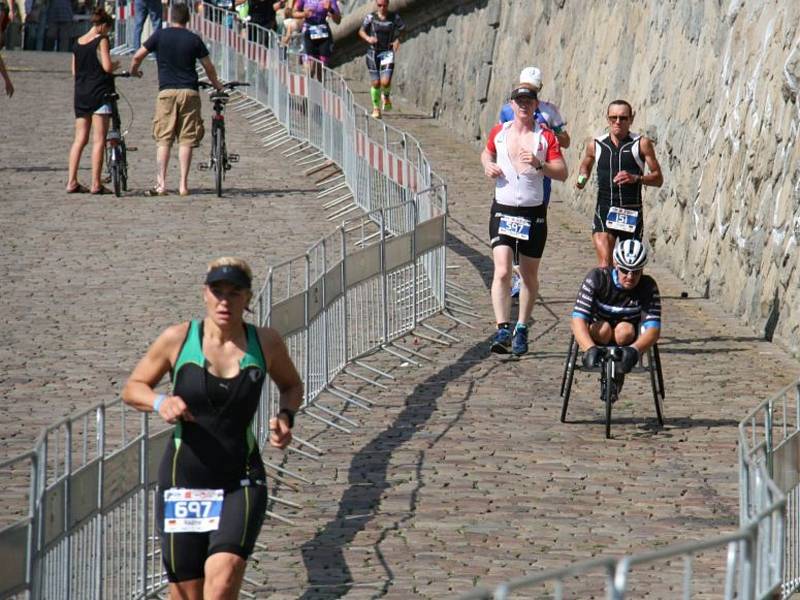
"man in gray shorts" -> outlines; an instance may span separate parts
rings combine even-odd
[[[179,195],[188,195],[188,177],[193,149],[199,146],[204,134],[197,72],[195,66],[198,59],[213,86],[218,90],[222,89],[206,46],[200,37],[186,28],[189,21],[189,10],[187,4],[179,3],[172,6],[171,27],[164,29],[158,29],[134,54],[129,71],[134,75],[141,76],[140,65],[149,52],[156,52],[159,78],[159,91],[153,126],[153,136],[157,144],[157,158],[158,170],[156,186],[144,193],[149,196],[163,196],[168,194],[166,187],[166,175],[172,143],[177,139],[179,147],[180,177]]]

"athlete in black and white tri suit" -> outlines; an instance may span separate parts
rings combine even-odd
[[[170,598],[186,600],[209,598],[237,598],[247,560],[262,526],[267,503],[266,473],[252,426],[267,374],[280,390],[280,412],[270,420],[270,445],[284,449],[291,441],[294,416],[302,401],[303,385],[278,331],[245,323],[242,316],[252,297],[250,268],[243,260],[226,256],[211,263],[207,272],[203,294],[206,306],[206,317],[168,327],[151,346],[132,373],[122,393],[123,401],[140,411],[156,413],[174,427],[159,467],[156,518],[161,540],[162,561],[170,583]],[[165,374],[171,373],[172,387],[171,394],[159,394],[153,390]]]
[[[401,31],[406,27],[398,13],[389,11],[389,0],[376,0],[376,11],[366,15],[359,30],[358,34],[369,46],[366,58],[366,62],[371,82],[371,97],[373,108],[372,117],[381,118],[381,111],[388,111],[392,110],[391,95],[391,85],[396,54],[399,48]]]
[[[621,345],[623,353],[622,364],[624,374],[636,365],[640,356],[657,342],[661,329],[661,306],[659,289],[655,280],[642,272],[648,260],[647,249],[641,241],[634,239],[618,241],[613,252],[614,267],[597,267],[589,272],[582,283],[572,313],[572,330],[579,347],[583,352],[583,364],[588,368],[597,366],[600,352],[596,345]],[[617,383],[617,392],[622,383],[621,378]]]
[[[631,106],[626,100],[614,100],[608,107],[609,132],[601,137],[587,139],[584,157],[579,166],[576,187],[583,190],[596,162],[598,193],[593,225],[593,241],[600,267],[610,267],[613,248],[618,239],[643,239],[643,221],[642,186],[660,187],[664,181],[660,166],[656,158],[653,142],[648,138],[630,131],[634,116]],[[649,171],[645,174],[645,165]]]
[[[538,270],[547,237],[547,210],[545,205],[544,178],[549,177],[559,181],[565,181],[568,171],[555,135],[550,129],[535,121],[534,116],[537,105],[537,94],[534,87],[520,82],[511,93],[514,120],[494,127],[488,137],[487,144],[480,157],[486,175],[495,181],[495,191],[490,216],[489,229],[494,267],[494,273],[491,294],[497,329],[491,344],[491,352],[520,355],[528,351],[528,323],[538,291]],[[510,319],[511,299],[508,293],[512,270],[512,259],[515,249],[519,255],[519,268],[522,281],[517,322],[512,334]]]

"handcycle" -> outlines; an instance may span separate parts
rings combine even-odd
[[[227,151],[225,136],[225,127],[224,114],[225,106],[230,98],[226,90],[211,92],[210,98],[213,103],[213,109],[211,135],[211,149],[209,162],[199,164],[199,170],[212,170],[214,174],[215,189],[218,197],[222,196],[222,183],[225,172],[231,169],[231,163],[239,162],[239,155]],[[226,83],[222,86],[227,90],[233,90],[238,87],[246,86],[250,83],[233,81]],[[213,87],[209,82],[199,82],[200,87],[209,88]]]
[[[115,91],[104,95],[104,102],[110,105],[111,109],[110,124],[106,137],[105,156],[108,180],[112,185],[114,193],[117,197],[121,197],[121,192],[128,190],[128,173],[127,152],[136,150],[136,148],[128,148],[125,141],[125,135],[127,131],[122,131],[121,120],[118,108],[118,102],[120,95]],[[128,78],[132,75],[126,71],[111,74],[113,78]]]
[[[588,369],[580,365],[578,360],[579,348],[574,336],[571,336],[569,349],[565,363],[561,386],[562,407],[560,420],[565,423],[575,369],[600,373],[601,397],[604,403],[605,411],[605,438],[611,438],[611,418],[613,404],[618,400],[617,378],[622,372],[622,348],[617,346],[600,346],[600,366]],[[663,375],[658,345],[655,344],[640,357],[639,363],[632,369],[630,373],[649,373],[657,420],[659,425],[663,427],[663,402],[665,395]]]

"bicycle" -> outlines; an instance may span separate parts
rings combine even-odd
[[[122,191],[127,191],[128,175],[127,152],[136,150],[136,148],[128,148],[125,141],[125,135],[127,131],[122,131],[121,120],[118,108],[118,102],[120,95],[115,91],[104,96],[104,101],[111,106],[111,113],[110,126],[106,136],[105,158],[108,178],[112,185],[114,193],[117,197],[121,196]],[[126,71],[112,74],[112,78],[128,78],[132,75]]]
[[[213,92],[210,97],[213,103],[213,109],[211,135],[211,150],[209,162],[200,164],[198,168],[202,170],[214,170],[215,191],[218,197],[222,197],[222,183],[225,172],[231,169],[231,163],[239,162],[239,155],[234,153],[228,153],[225,138],[225,127],[224,114],[225,106],[230,98],[229,93],[223,90]],[[248,86],[249,82],[227,82],[222,87],[228,90],[232,90],[238,87]],[[206,82],[198,82],[202,88],[212,88],[211,84]]]

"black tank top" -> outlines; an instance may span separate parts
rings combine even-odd
[[[73,52],[75,60],[75,81],[74,108],[76,117],[88,117],[104,104],[104,95],[114,91],[114,81],[111,75],[105,72],[97,56],[98,47],[102,39],[109,39],[105,36],[98,36],[87,44],[74,43]]]
[[[638,207],[642,204],[641,183],[634,184],[618,185],[613,183],[614,178],[618,172],[623,170],[631,174],[644,175],[644,162],[640,152],[640,134],[630,134],[621,140],[619,146],[615,145],[609,134],[595,139],[595,156],[597,168],[598,196],[598,205]]]
[[[178,421],[174,430],[172,442],[168,444],[159,469],[159,486],[164,487],[222,488],[227,490],[239,487],[245,479],[264,480],[264,469],[259,450],[251,425],[257,410],[266,374],[266,365],[255,326],[246,325],[247,349],[239,364],[240,368],[238,375],[232,378],[221,378],[209,373],[202,349],[203,321],[199,320],[191,323],[173,371],[173,393],[181,397],[187,405],[195,420],[191,422]]]

